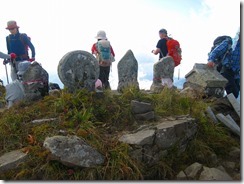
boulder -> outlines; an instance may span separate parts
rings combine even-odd
[[[160,147],[158,148],[166,149],[170,147],[176,143],[179,142],[180,146],[184,144],[194,136],[197,130],[197,127],[194,119],[190,118],[182,118],[184,119],[179,119],[171,121],[164,121],[156,126],[157,130],[156,131],[155,143]]]
[[[0,173],[2,173],[9,170],[14,169],[17,167],[18,167],[19,164],[24,162],[27,158],[27,154],[25,153],[21,150],[17,150],[13,151],[6,153],[0,157]]]
[[[67,166],[91,167],[93,167],[104,163],[104,156],[102,155],[96,150],[90,146],[82,139],[76,136],[56,136],[52,137],[49,137],[45,139],[43,146],[51,152],[51,154],[50,158],[54,160],[60,161],[63,164]]]
[[[240,149],[236,147],[233,147],[229,153],[229,156],[234,159],[240,159]]]
[[[153,71],[153,82],[150,88],[151,91],[153,92],[157,92],[161,91],[164,87],[162,84],[162,80],[163,78],[167,79],[171,79],[172,82],[173,80],[174,72],[174,68],[175,66],[173,58],[169,56],[168,56],[161,59],[157,62],[154,64]]]
[[[90,91],[94,91],[95,89],[95,83],[97,80],[99,76],[99,65],[97,60],[92,54],[85,51],[77,50],[76,51],[72,51],[64,55],[60,61],[58,67],[58,75],[61,81],[64,85],[66,87],[72,92],[76,90],[85,88],[86,89]]]
[[[203,171],[202,171],[200,176],[199,179],[199,180],[208,181],[214,180],[221,181],[228,181],[232,180],[232,179],[227,173],[215,168],[213,168],[203,167]]]
[[[22,79],[22,83],[24,87],[25,95],[25,99],[29,101],[32,101],[41,99],[49,93],[49,76],[46,70],[37,62],[32,62],[28,67],[23,73],[21,79]]]
[[[128,50],[121,60],[119,62],[117,66],[118,68],[118,77],[119,81],[117,90],[120,92],[124,91],[122,90],[128,87],[134,87],[138,89],[139,89],[139,84],[137,79],[138,75],[138,63],[132,51],[130,50]]]

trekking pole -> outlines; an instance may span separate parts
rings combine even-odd
[[[5,69],[6,73],[7,82],[9,85],[9,81],[7,68],[6,63],[5,65]]]
[[[178,81],[180,78],[180,67],[178,70]]]

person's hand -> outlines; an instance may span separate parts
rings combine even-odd
[[[211,61],[207,63],[207,64],[209,68],[213,68],[215,65],[215,63]]]
[[[3,65],[5,65],[9,63],[11,61],[7,59],[4,59],[3,61]]]
[[[12,61],[13,60],[16,59],[17,55],[14,53],[10,53],[10,57]]]
[[[31,62],[35,61],[35,58],[32,58],[28,59],[29,62]]]

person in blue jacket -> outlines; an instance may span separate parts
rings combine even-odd
[[[219,63],[214,62],[218,59],[217,58],[221,61],[222,67],[221,71],[220,72],[228,81],[228,82],[225,87],[226,93],[228,94],[233,93],[233,95],[237,98],[238,98],[240,90],[240,80],[240,42],[238,45],[239,39],[234,49],[234,51],[232,47],[232,40],[227,39],[223,41],[214,49],[213,49],[209,55],[208,60],[208,66],[210,67],[214,67],[214,66]]]
[[[6,37],[6,42],[7,46],[8,54],[13,53],[17,54],[16,55],[14,62],[10,62],[11,68],[11,76],[12,80],[18,79],[17,78],[18,66],[19,62],[27,61],[31,61],[30,62],[35,60],[35,48],[31,42],[29,38],[26,34],[22,33],[19,32],[19,27],[16,22],[17,21],[9,21],[8,23],[7,21],[7,25],[6,29],[10,31],[10,35]],[[32,55],[32,56],[30,59],[28,52],[28,48],[30,48]]]

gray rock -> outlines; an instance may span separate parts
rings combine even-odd
[[[153,109],[152,104],[143,102],[135,101],[137,100],[132,100],[131,103],[132,112],[135,114],[142,114],[148,112],[153,111]]]
[[[131,157],[132,158],[140,162],[142,161],[142,156],[143,158],[142,153],[142,148],[138,149],[133,149],[133,150],[129,152],[129,154]]]
[[[229,156],[235,159],[240,159],[240,149],[236,147],[233,147],[231,151],[229,152]]]
[[[202,64],[196,63],[191,71],[185,76],[186,80],[186,82],[190,82],[196,84],[197,84],[204,88],[208,87],[211,88],[211,87],[216,88],[224,88],[228,81],[216,70],[208,67],[207,64]]]
[[[146,121],[153,120],[155,119],[155,115],[154,111],[150,111],[152,112],[148,112],[143,114],[136,114],[135,117],[136,120]]]
[[[97,80],[99,76],[99,65],[97,59],[91,54],[85,51],[78,50],[76,51],[72,51],[63,56],[63,57],[60,61],[58,67],[58,74],[60,79],[64,85],[65,86],[71,91],[73,91],[84,88],[91,91],[95,90],[95,83]]]
[[[55,121],[58,119],[56,118],[51,118],[47,119],[40,119],[34,120],[30,123],[37,124],[41,124],[46,122]]]
[[[96,150],[90,146],[83,140],[80,138],[76,136],[53,136],[55,137],[50,137],[46,138],[43,145],[47,149],[51,152],[51,159],[59,161],[63,164],[67,166],[91,167],[105,163],[104,162],[104,156],[102,155]]]
[[[49,76],[46,70],[37,62],[32,62],[28,67],[26,71],[23,73],[22,77],[23,85],[25,93],[25,99],[29,101],[37,100],[41,99],[45,96],[49,94],[49,85],[48,87],[49,81]]]
[[[177,180],[187,180],[187,176],[186,175],[183,171],[180,171],[177,175],[177,177],[176,175]]]
[[[132,86],[138,89],[139,89],[139,84],[137,79],[138,75],[138,63],[132,51],[130,50],[128,50],[121,60],[119,62],[117,66],[118,68],[118,75],[119,81],[117,90],[120,92],[124,91],[122,90],[128,87],[132,87]]]
[[[235,169],[235,162],[225,161],[226,162],[222,162],[222,164],[227,171],[231,171]]]
[[[150,89],[153,92],[158,92],[163,89],[162,82],[162,78],[170,78],[173,82],[174,69],[175,65],[172,57],[168,56],[163,58],[156,63],[154,64],[153,71],[153,82]]]
[[[197,163],[194,163],[188,167],[184,170],[185,173],[189,180],[190,179],[197,179],[198,174],[199,175],[203,168],[203,165],[196,162]]]
[[[124,135],[119,138],[119,141],[129,144],[136,145],[152,145],[153,143],[155,132],[155,130],[144,130],[140,131],[136,133],[132,134],[128,134]]]
[[[16,150],[8,153],[6,153],[0,157],[0,173],[2,173],[8,170],[15,169],[19,164],[24,162],[27,158],[27,154],[25,153],[21,150]]]
[[[195,134],[197,130],[197,126],[194,119],[189,118],[186,118],[182,119],[178,119],[174,121],[164,121],[156,126],[157,130],[156,131],[156,136],[155,141],[158,146],[163,149],[166,149],[170,147],[176,143],[179,142],[180,145],[185,143],[186,141],[191,139]]]
[[[233,179],[227,174],[227,173],[215,168],[213,168],[203,167],[203,170],[199,178],[199,180],[208,181],[214,180],[221,181],[229,181]]]
[[[216,168],[224,172],[226,172],[225,168],[221,165],[217,167]]]

